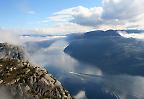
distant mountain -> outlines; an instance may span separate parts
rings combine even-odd
[[[84,36],[86,38],[92,38],[96,36],[120,36],[117,32],[117,30],[109,30],[105,31],[100,30],[96,31],[93,31],[85,33]]]
[[[144,30],[109,30],[105,31],[101,30],[96,30],[98,31],[92,31],[84,33],[79,34],[81,33],[75,33],[67,35],[67,39],[68,41],[73,40],[87,38],[94,38],[99,36],[100,37],[108,36],[111,37],[109,36],[113,37],[112,36],[116,37],[117,36],[122,36],[118,33],[119,31],[123,32],[127,32],[128,34],[135,33],[140,33],[138,34],[143,33],[144,33]]]
[[[98,30],[100,31],[93,31],[82,34],[78,39],[71,40],[69,46],[65,48],[64,52],[68,54],[78,60],[86,63],[92,64],[100,68],[104,73],[111,74],[121,74],[140,75],[144,75],[144,42],[142,41],[130,38],[125,38],[119,35],[118,30],[114,30],[102,31]],[[122,30],[120,31],[125,31],[129,33],[141,33],[144,31],[140,30]]]
[[[130,33],[144,33],[144,30],[138,30],[135,29],[131,30],[120,30],[123,31]]]

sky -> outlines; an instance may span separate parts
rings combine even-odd
[[[25,31],[29,30],[33,32],[42,33],[58,33],[63,34],[79,32],[83,32],[100,29],[104,30],[109,29],[123,29],[134,28],[143,29],[144,23],[143,24],[144,18],[144,0],[50,0],[1,0],[0,3],[0,29],[15,30],[21,30]]]

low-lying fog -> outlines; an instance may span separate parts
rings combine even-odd
[[[81,62],[64,53],[64,48],[68,46],[69,43],[65,40],[65,36],[55,37],[50,36],[52,37],[21,37],[21,40],[23,40],[23,44],[27,51],[30,59],[33,63],[38,64],[45,67],[49,72],[49,73],[53,74],[56,78],[60,80],[66,89],[69,90],[72,95],[76,97],[76,99],[93,99],[93,97],[97,98],[98,99],[144,99],[144,87],[143,85],[144,81],[144,77],[140,76],[135,76],[123,74],[121,75],[110,75],[106,74],[100,69],[96,66],[84,63]],[[0,88],[0,99],[12,99],[4,88]],[[10,35],[9,33],[8,35],[3,37],[5,37],[4,39],[1,35],[1,42],[10,42],[14,44],[18,44],[19,41],[14,38],[12,38],[13,43],[12,41],[8,39]]]
[[[144,88],[143,86],[144,78],[139,76],[124,75],[106,75],[96,66],[91,65],[80,62],[77,60],[68,55],[63,52],[64,48],[68,46],[68,42],[63,38],[54,41],[49,43],[51,44],[47,47],[41,47],[41,45],[33,46],[29,47],[30,45],[27,46],[31,53],[29,53],[33,62],[37,63],[41,65],[45,66],[45,68],[48,68],[48,71],[53,74],[56,78],[60,80],[65,87],[78,99],[83,99],[85,98],[92,99],[92,97],[100,98],[100,99],[104,98],[111,99],[143,99],[144,97]],[[29,48],[33,48],[34,49],[29,49]],[[36,47],[40,46],[39,47],[39,48]]]

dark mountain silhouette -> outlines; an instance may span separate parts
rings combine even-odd
[[[130,38],[125,38],[121,36],[118,34],[117,30],[109,30],[107,31],[96,31],[88,32],[82,35],[80,39],[76,39],[70,42],[69,46],[65,48],[64,52],[68,54],[78,60],[82,62],[92,64],[100,68],[104,73],[113,74],[123,74],[140,75],[144,75],[144,42],[142,41]],[[131,30],[126,30],[130,33],[135,32],[136,30],[133,31]],[[136,32],[141,33],[141,31],[138,31]],[[125,30],[120,30],[123,31]]]

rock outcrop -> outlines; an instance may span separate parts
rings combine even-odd
[[[11,99],[73,99],[73,98],[69,93],[68,91],[64,89],[60,82],[57,80],[51,75],[43,68],[32,64],[26,59],[24,53],[22,49],[16,46],[11,45],[4,43],[0,43],[0,87],[5,89],[11,96]]]

